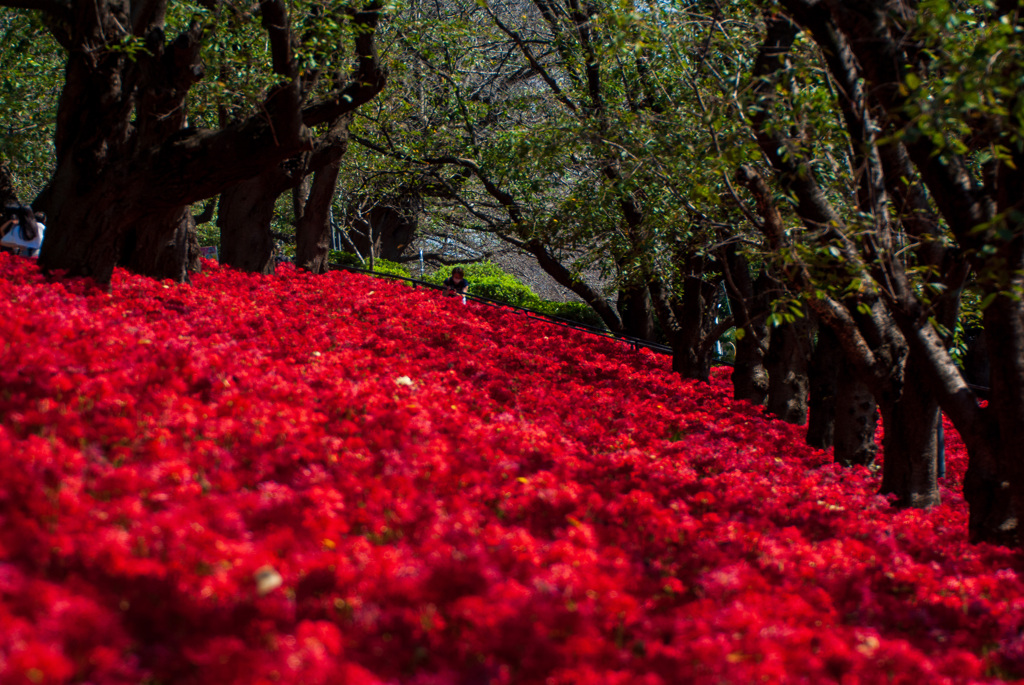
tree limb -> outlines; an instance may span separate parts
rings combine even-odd
[[[71,3],[65,0],[0,0],[0,7],[8,7],[16,9],[24,9],[40,11],[64,21],[69,22],[72,20],[73,14]]]
[[[356,34],[355,45],[357,60],[347,84],[319,102],[305,107],[302,112],[303,123],[308,126],[313,126],[331,121],[354,110],[374,97],[385,87],[387,77],[380,65],[375,40],[376,31],[382,7],[380,0],[372,0],[363,9],[356,13],[353,19]]]
[[[577,107],[561,89],[557,82],[539,62],[519,34],[507,26],[497,15],[490,6],[489,3],[485,3],[485,8],[499,28],[514,41],[531,66],[543,79],[557,99],[565,105],[568,109],[574,113],[578,111]]]

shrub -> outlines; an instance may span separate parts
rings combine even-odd
[[[369,264],[356,255],[352,253],[335,250],[329,250],[329,263],[334,264],[362,269],[369,269]],[[405,265],[380,258],[375,258],[373,272],[379,274],[397,276],[405,278],[411,278],[411,274]]]
[[[554,316],[582,324],[607,329],[597,314],[588,304],[580,302],[559,302],[542,299],[538,296],[526,285],[517,280],[515,276],[510,274],[491,262],[460,264],[465,273],[465,277],[470,283],[469,294],[487,298],[503,303],[532,310],[545,315]],[[426,276],[424,280],[431,283],[440,284],[451,274],[453,267],[440,269]]]
[[[586,303],[573,301],[569,302],[558,302],[547,300],[540,300],[536,309],[541,313],[603,329],[608,329],[597,313]]]
[[[465,277],[470,283],[469,294],[492,299],[515,306],[534,308],[541,300],[529,287],[521,283],[513,276],[491,262],[481,262],[457,265],[465,271]],[[443,268],[425,277],[426,282],[441,284],[451,273],[453,268]]]

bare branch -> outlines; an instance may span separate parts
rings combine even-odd
[[[574,113],[578,113],[578,108],[565,94],[557,82],[539,62],[529,47],[519,34],[507,26],[497,15],[487,2],[486,9],[498,27],[515,42],[534,70],[542,77],[558,100]]]

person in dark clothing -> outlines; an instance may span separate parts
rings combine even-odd
[[[470,283],[464,277],[464,270],[460,267],[455,267],[452,271],[452,275],[443,282],[446,295],[460,294],[465,295]]]

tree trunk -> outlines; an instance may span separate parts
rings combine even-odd
[[[378,198],[375,204],[368,209],[361,209],[355,217],[350,220],[347,232],[348,240],[361,255],[373,255],[392,261],[398,260],[414,238],[418,226],[415,205],[419,198],[398,196],[390,198]]]
[[[46,236],[39,257],[40,264],[46,271],[61,270],[77,276],[90,277],[100,284],[109,284],[115,265],[129,261],[136,242],[129,235],[129,227],[140,225],[144,218],[130,192],[130,179],[115,177],[91,177],[80,172],[75,163],[67,162],[59,166],[50,184],[38,200],[48,217]],[[164,216],[160,222],[145,223],[162,238],[175,235],[178,216]],[[54,195],[59,201],[48,201]]]
[[[809,389],[808,370],[810,354],[810,320],[804,317],[791,322],[785,322],[771,330],[768,353],[765,357],[765,367],[768,371],[769,381],[767,408],[769,412],[784,421],[797,425],[803,425],[807,418],[807,401]]]
[[[931,324],[920,315],[911,315],[898,309],[897,321],[918,362],[930,368],[917,379],[927,385],[953,423],[964,442],[969,456],[968,468],[964,477],[963,492],[969,507],[968,532],[970,541],[1012,545],[1017,544],[1017,515],[1011,497],[1010,481],[1000,463],[1001,431],[992,402],[986,407],[979,406],[977,395],[970,389],[946,348],[946,344]],[[997,312],[1000,305],[994,302],[986,310],[986,317]]]
[[[292,183],[291,178],[278,166],[266,171],[254,178],[238,182],[225,190],[221,195],[217,224],[220,230],[220,263],[248,272],[268,274],[274,271],[274,245],[271,233],[271,224],[277,199]]]
[[[736,324],[735,353],[733,372],[731,378],[735,400],[747,400],[757,406],[765,404],[769,389],[769,375],[763,363],[769,338],[767,324],[769,278],[763,270],[756,283],[751,277],[749,260],[737,251],[732,243],[727,249],[724,262],[727,268],[725,279],[731,307]]]
[[[45,3],[35,8],[48,15],[44,22],[68,54],[54,137],[56,171],[36,203],[48,214],[47,231],[40,257],[40,267],[90,277],[106,286],[118,261],[146,275],[184,280],[188,273],[190,230],[182,211],[194,202],[217,195],[241,179],[249,178],[311,148],[310,127],[335,120],[377,95],[385,83],[374,43],[380,7],[372,2],[352,15],[356,62],[346,82],[315,104],[303,105],[312,88],[311,74],[302,72],[294,51],[295,41],[285,0],[260,0],[258,8],[277,81],[251,116],[215,131],[186,126],[188,92],[203,75],[202,40],[208,32],[197,15],[175,39],[166,38],[167,3],[162,0],[132,4],[111,0],[96,0],[90,3]],[[243,251],[248,268],[261,270],[266,247],[257,240]],[[130,53],[122,48],[126,44],[140,48]]]
[[[883,474],[881,494],[896,494],[896,506],[926,508],[941,503],[937,482],[937,466],[938,430],[941,417],[937,401],[919,379],[925,369],[912,352],[907,360],[906,375],[908,380],[898,402],[882,404],[884,432],[883,445]]]
[[[313,273],[319,274],[327,271],[330,242],[330,212],[341,164],[341,156],[336,160],[330,163],[316,173],[300,219],[296,228],[296,265]]]
[[[990,379],[991,385],[990,406],[995,418],[993,450],[1003,482],[1009,482],[1012,517],[1002,524],[1000,532],[1006,533],[1011,525],[1015,525],[1019,545],[1024,547],[1024,526],[1019,526],[1019,515],[1024,509],[1024,440],[1020,439],[1024,423],[1024,307],[1013,293],[1020,290],[1008,290],[998,294],[984,312],[984,321],[991,368]],[[1013,280],[1018,281],[1022,277],[1014,275]]]
[[[732,376],[733,396],[735,400],[744,400],[758,406],[763,405],[768,396],[770,382],[768,372],[763,363],[765,354],[763,344],[768,335],[767,328],[762,326],[757,333],[752,333],[750,328],[743,328],[744,334],[736,339],[735,344],[736,349]]]
[[[126,254],[126,266],[135,273],[146,274],[157,278],[170,279],[179,282],[187,281],[190,267],[194,266],[197,255],[196,224],[187,205],[168,212],[165,216],[147,218],[145,222],[128,229],[125,243],[134,245]],[[145,230],[139,230],[137,226],[145,226]]]
[[[196,218],[189,211],[185,219],[188,223],[186,228],[188,259],[186,266],[186,273],[195,273],[201,271],[201,247],[199,241]]]
[[[649,293],[647,288],[642,286],[628,285],[620,288],[617,304],[617,308],[626,335],[645,340],[654,340],[654,324]]]
[[[844,359],[840,365],[837,385],[834,436],[834,460],[844,466],[861,465],[872,465],[877,451],[875,439],[878,421],[878,411],[875,398],[867,386],[858,380],[850,363]]]
[[[831,328],[827,326],[818,326],[817,339],[809,368],[809,408],[807,442],[810,446],[824,449],[833,448],[838,386],[839,368],[843,362],[842,351],[839,342]]]
[[[674,308],[677,331],[670,337],[673,350],[672,369],[683,377],[708,382],[710,378],[713,345],[707,340],[715,327],[713,312],[717,308],[719,289],[718,284],[708,282],[698,276],[687,276],[684,280],[684,290],[681,304]]]

